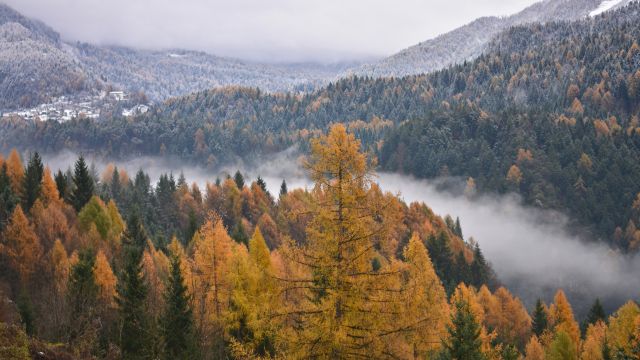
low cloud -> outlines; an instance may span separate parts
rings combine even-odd
[[[293,61],[314,61],[333,62],[385,56],[465,24],[481,16],[512,14],[537,0],[393,0],[336,0],[314,1],[286,0],[185,0],[181,1],[161,0],[6,0],[7,4],[28,15],[44,21],[58,31],[68,40],[156,49],[178,48],[207,51],[217,55],[272,62]]]
[[[597,296],[604,301],[610,311],[629,299],[638,299],[640,295],[640,257],[624,257],[613,252],[604,244],[592,242],[569,231],[567,217],[560,213],[531,208],[523,205],[519,197],[514,195],[498,196],[481,196],[470,199],[464,196],[461,191],[443,191],[442,186],[443,180],[425,181],[398,174],[380,173],[376,179],[383,190],[398,193],[406,202],[423,201],[438,214],[459,217],[466,240],[472,237],[478,241],[486,257],[491,263],[501,281],[530,306],[540,296],[549,302],[557,288],[564,288],[578,313],[584,313]],[[277,196],[282,180],[286,179],[289,189],[312,186],[301,167],[297,152],[292,148],[256,165],[239,164],[213,170],[195,166],[187,166],[182,162],[159,158],[143,157],[116,163],[119,167],[127,170],[132,178],[138,169],[143,169],[155,183],[161,174],[171,172],[177,177],[182,171],[188,182],[196,182],[202,186],[207,182],[214,182],[217,176],[222,179],[228,174],[233,175],[238,168],[251,182],[259,175],[267,182],[268,191]],[[77,159],[75,154],[67,152],[52,156],[43,156],[52,169],[67,169]],[[96,167],[100,172],[108,162],[98,159],[87,159],[96,163]],[[447,179],[448,184],[462,181]]]

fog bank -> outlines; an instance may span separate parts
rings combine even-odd
[[[537,297],[542,297],[549,301],[557,288],[565,289],[577,312],[584,313],[597,296],[612,310],[628,299],[638,299],[640,295],[640,257],[627,258],[614,253],[602,244],[590,243],[568,231],[566,216],[556,212],[540,210],[524,206],[516,195],[496,196],[480,196],[470,199],[459,192],[440,191],[441,180],[420,180],[407,176],[380,172],[376,179],[383,190],[398,193],[406,202],[423,201],[438,214],[443,216],[447,214],[460,219],[465,239],[472,237],[479,243],[486,257],[491,263],[501,281],[514,293],[521,297],[530,307]],[[270,192],[277,197],[282,179],[286,180],[289,189],[304,187],[310,187],[311,183],[300,166],[297,154],[292,148],[252,167],[241,164],[214,169],[208,169],[162,158],[142,157],[127,161],[116,162],[120,169],[124,167],[132,178],[139,169],[143,169],[155,183],[161,174],[171,172],[177,178],[182,171],[189,183],[195,182],[202,186],[207,182],[214,182],[217,176],[222,179],[240,169],[250,183],[259,175],[264,179]],[[44,156],[45,162],[53,169],[65,169],[72,165],[78,156],[69,152],[51,156]],[[94,162],[99,174],[108,162],[89,158],[88,162]]]

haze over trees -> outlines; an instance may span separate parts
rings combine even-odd
[[[597,358],[606,351],[614,360],[633,355],[640,337],[640,308],[632,300],[608,317],[596,304],[581,329],[564,294],[560,289],[551,304],[539,302],[532,314],[495,278],[479,247],[462,239],[460,222],[438,217],[424,204],[406,204],[394,195],[382,191],[372,179],[375,160],[363,153],[359,141],[341,125],[334,125],[327,135],[313,141],[306,166],[315,184],[312,190],[286,189],[276,201],[257,181],[240,186],[230,177],[219,184],[207,184],[204,194],[197,186],[166,175],[152,188],[142,170],[133,179],[110,164],[99,180],[91,178],[91,196],[79,212],[74,209],[77,197],[62,198],[48,168],[36,187],[41,189],[30,211],[25,214],[19,202],[2,202],[2,211],[11,214],[0,233],[1,300],[13,299],[19,307],[0,306],[0,350],[24,359],[29,349],[71,358],[235,358],[428,358],[459,359],[554,358]],[[22,202],[33,192],[34,181],[17,181],[14,188],[8,180],[3,192],[14,191]],[[0,163],[6,178],[25,176],[20,157],[14,152],[12,171],[7,173],[7,160]],[[76,193],[84,181],[63,181],[60,186],[71,184],[70,194]],[[229,235],[241,223],[247,242]],[[82,178],[84,159],[76,162],[74,178]],[[161,182],[168,182],[167,203],[158,202],[163,196]],[[194,225],[186,214],[195,214],[196,232],[184,231]],[[34,166],[35,153],[26,169]]]

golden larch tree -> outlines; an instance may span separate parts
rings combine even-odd
[[[108,307],[115,307],[116,285],[117,280],[113,272],[106,256],[102,250],[99,250],[96,256],[94,267],[94,275],[96,284],[98,287],[98,297],[101,303]]]
[[[21,160],[20,155],[14,147],[6,160],[7,170],[9,177],[11,181],[12,189],[16,194],[22,194],[22,183],[24,175],[24,167]]]
[[[434,269],[424,244],[415,233],[410,239],[404,251],[404,257],[406,262],[405,273],[406,282],[404,283],[403,302],[406,311],[401,315],[405,318],[399,319],[407,326],[403,334],[407,339],[411,351],[410,356],[421,358],[428,357],[441,346],[441,340],[446,333],[446,325],[449,320],[449,308],[444,288]]]
[[[622,306],[613,314],[609,318],[609,325],[607,333],[607,341],[610,348],[614,351],[621,351],[628,356],[632,354],[631,340],[635,329],[635,320],[640,314],[640,309],[634,301],[629,301]]]
[[[6,259],[8,264],[19,276],[23,286],[27,284],[40,265],[40,261],[43,255],[44,251],[39,239],[24,213],[20,205],[17,205],[13,212],[9,222],[4,230],[0,247],[0,254]]]
[[[213,337],[220,337],[221,333],[223,312],[227,310],[230,293],[230,286],[228,276],[229,262],[234,244],[227,232],[220,217],[211,211],[208,216],[206,221],[194,237],[193,244],[193,271],[194,285],[193,289],[194,301],[194,313],[197,325],[205,343],[216,340]]]

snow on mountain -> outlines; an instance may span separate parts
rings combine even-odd
[[[617,5],[623,2],[623,0],[605,0],[595,9],[591,12],[589,14],[590,17],[594,17],[598,15],[611,9]]]

